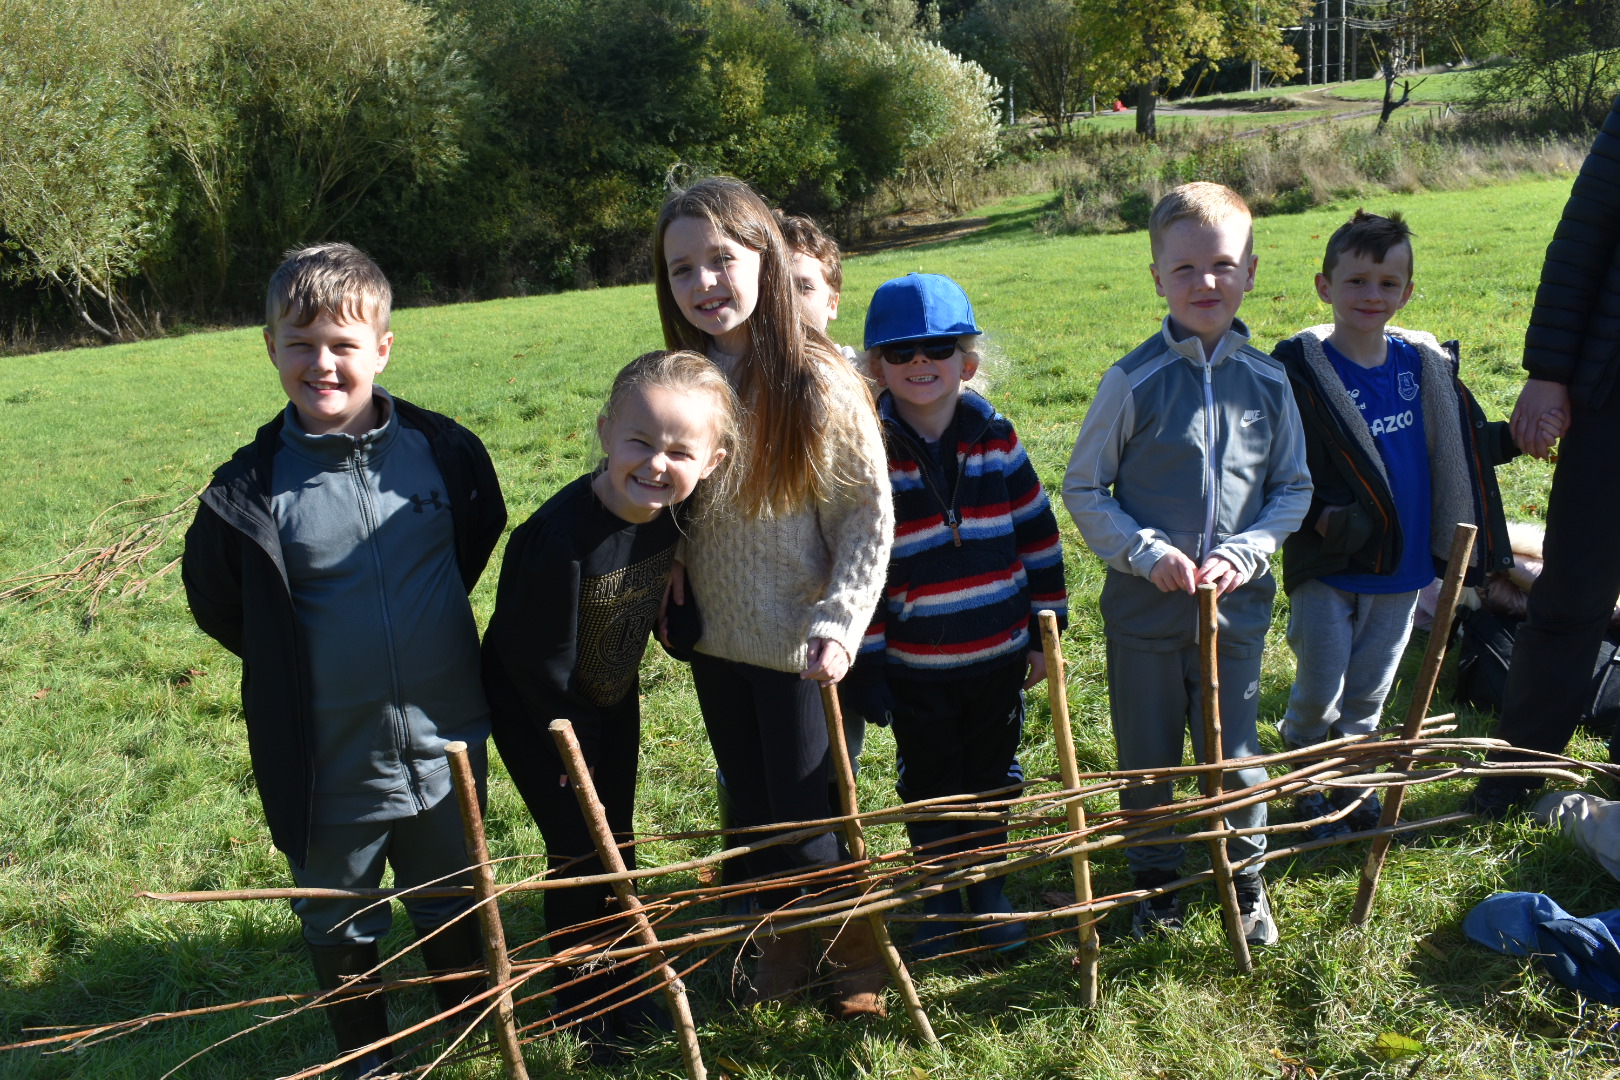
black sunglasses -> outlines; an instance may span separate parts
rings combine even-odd
[[[910,341],[893,342],[880,347],[886,362],[897,365],[911,363],[919,349],[926,359],[936,361],[948,360],[958,349],[958,339],[954,337],[937,337]]]

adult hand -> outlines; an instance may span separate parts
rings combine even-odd
[[[1515,443],[1521,451],[1539,459],[1547,459],[1557,437],[1568,432],[1571,410],[1568,388],[1565,384],[1539,379],[1527,379],[1516,401],[1510,420],[1510,432]],[[1548,432],[1557,430],[1558,435],[1548,438]]]
[[[1190,594],[1194,593],[1197,570],[1191,560],[1178,549],[1172,547],[1167,550],[1154,566],[1148,579],[1163,592],[1180,590]]]
[[[1047,661],[1043,650],[1030,650],[1027,654],[1029,672],[1023,684],[1023,689],[1028,690],[1047,678]]]
[[[849,670],[851,659],[846,649],[837,641],[824,638],[811,638],[808,643],[807,666],[801,673],[801,679],[812,679],[826,685],[832,685],[840,681]]]
[[[1332,505],[1324,506],[1320,512],[1313,528],[1317,534],[1326,538],[1330,521],[1332,517],[1349,509],[1349,504],[1343,505]]]
[[[1211,583],[1217,586],[1217,595],[1226,595],[1242,584],[1242,575],[1232,563],[1220,555],[1211,555],[1197,571],[1197,580],[1198,584]]]
[[[567,788],[570,784],[570,777],[566,772],[559,775],[559,788]],[[594,780],[596,770],[594,766],[588,768],[588,775]]]
[[[668,633],[668,610],[671,603],[680,606],[685,604],[685,575],[684,564],[675,559],[671,566],[670,578],[660,602],[657,623],[657,637],[667,650],[671,646]]]

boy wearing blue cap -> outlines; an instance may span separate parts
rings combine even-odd
[[[983,397],[965,387],[979,366],[980,331],[966,293],[948,277],[915,273],[880,285],[868,310],[864,336],[870,373],[883,388],[879,401],[895,508],[895,536],[884,595],[860,648],[857,678],[884,680],[893,696],[892,714],[899,761],[897,792],[908,801],[1018,787],[1023,775],[1016,757],[1023,721],[1023,690],[1046,676],[1034,615],[1043,608],[1067,617],[1061,546],[1053,512],[1012,425]],[[1007,914],[1013,910],[997,877],[925,900],[924,911],[946,919],[921,925],[912,946],[920,956],[969,947],[957,936],[963,928],[947,919],[968,907],[976,914]],[[927,859],[1006,842],[1006,834],[983,822],[927,822],[908,825],[912,841]],[[979,941],[1005,951],[1023,943],[1026,928],[1018,921],[980,924]]]
[[[1159,331],[1107,370],[1082,425],[1064,482],[1063,498],[1085,541],[1109,567],[1099,603],[1105,627],[1110,708],[1120,770],[1180,766],[1186,729],[1202,753],[1202,687],[1197,641],[1196,585],[1212,582],[1221,591],[1218,670],[1224,758],[1255,756],[1261,658],[1276,588],[1268,558],[1305,517],[1312,491],[1299,415],[1282,364],[1248,344],[1248,330],[1234,317],[1256,274],[1250,211],[1239,195],[1218,184],[1199,182],[1180,186],[1161,199],[1150,216],[1151,274],[1169,309]],[[1251,944],[1270,945],[1278,936],[1258,864],[1237,874],[1236,888],[1245,936]],[[1139,889],[1159,889],[1180,876],[1181,845],[1161,841],[1125,852]],[[1183,915],[1178,893],[1170,892],[1139,901],[1133,912],[1133,934],[1180,928]],[[1121,807],[1141,811],[1168,803],[1173,795],[1167,782],[1122,790]],[[1258,801],[1225,816],[1231,829],[1253,830],[1266,825],[1266,803]],[[1230,837],[1227,850],[1235,862],[1264,854],[1263,832]],[[1227,770],[1226,788],[1246,787],[1266,780],[1264,767]]]

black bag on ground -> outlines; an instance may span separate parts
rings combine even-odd
[[[1519,621],[1482,609],[1459,611],[1454,634],[1454,645],[1458,656],[1455,699],[1483,712],[1500,714]],[[1620,736],[1615,726],[1620,719],[1620,661],[1615,640],[1607,636],[1600,644],[1589,697],[1583,709],[1581,726],[1598,737]],[[1620,746],[1611,745],[1611,761]]]

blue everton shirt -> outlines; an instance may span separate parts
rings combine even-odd
[[[1326,355],[1367,423],[1388,475],[1403,544],[1400,561],[1392,575],[1357,573],[1325,575],[1320,580],[1344,591],[1385,594],[1418,590],[1429,584],[1435,576],[1429,545],[1431,529],[1431,485],[1420,390],[1421,357],[1415,346],[1388,336],[1387,362],[1375,368],[1364,368],[1343,356],[1330,344],[1324,343]]]

